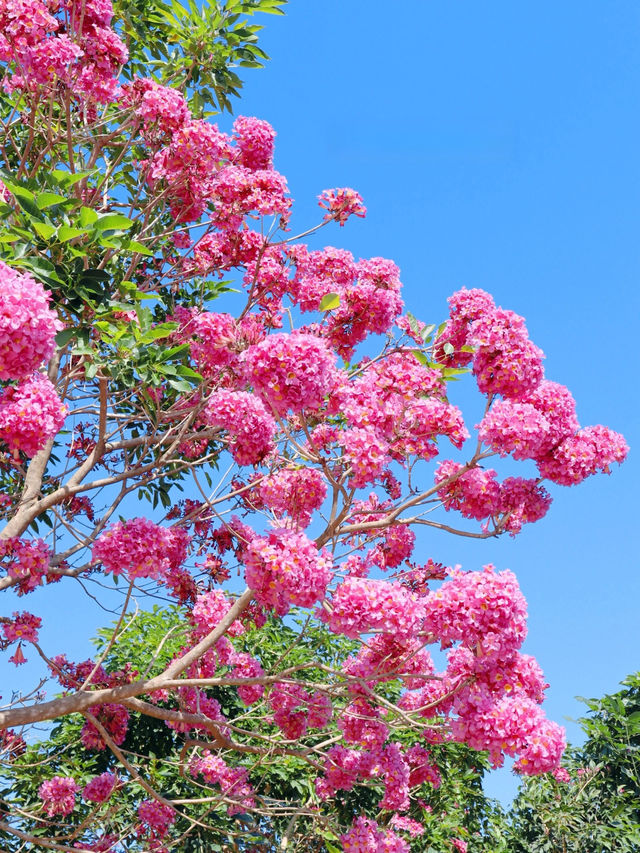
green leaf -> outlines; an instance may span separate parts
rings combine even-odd
[[[66,345],[76,334],[76,330],[72,328],[67,328],[58,332],[55,337],[56,345],[62,347]]]
[[[332,310],[340,306],[340,298],[339,294],[331,292],[332,293],[325,294],[322,299],[320,305],[320,311],[327,311]]]
[[[50,174],[50,178],[52,178],[54,183],[56,183],[66,189],[87,178],[94,174],[94,170],[88,170],[72,173],[57,169],[54,169]]]
[[[56,234],[56,226],[49,223],[43,222],[33,222],[34,229],[39,236],[46,241],[50,240],[52,236]]]
[[[38,207],[41,210],[54,205],[64,203],[68,199],[64,196],[50,192],[44,192],[37,195],[35,200]]]
[[[449,342],[445,342],[443,346],[444,353],[447,355],[452,355],[455,351],[455,349],[453,345]]]
[[[83,206],[80,210],[79,215],[79,219],[80,225],[84,226],[84,227],[92,225],[97,221],[98,217],[97,212],[90,208]]]
[[[143,344],[147,344],[159,339],[166,338],[174,332],[178,325],[177,323],[164,323],[151,328],[141,337],[139,342]]]
[[[77,237],[88,234],[86,229],[77,228],[72,226],[62,225],[58,230],[58,237],[61,243],[67,242]]]
[[[116,230],[126,230],[132,227],[134,221],[123,215],[119,214],[108,214],[99,216],[94,226],[97,231]]]

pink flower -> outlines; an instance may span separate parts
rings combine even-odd
[[[256,537],[249,543],[244,556],[246,582],[254,591],[256,600],[266,608],[273,609],[280,615],[286,614],[291,603],[308,608],[323,598],[330,579],[333,562],[327,551],[321,551],[301,532],[295,532],[282,527],[269,531],[268,537]]]
[[[54,776],[53,778],[42,783],[38,790],[39,795],[45,811],[50,818],[58,814],[63,816],[71,813],[75,806],[75,795],[79,787],[73,778],[69,777]]]
[[[249,348],[245,354],[245,368],[248,379],[257,393],[280,415],[285,415],[289,409],[296,413],[306,409],[316,409],[322,404],[324,397],[333,387],[337,378],[334,355],[323,341],[315,336],[298,332],[271,335],[262,342]]]
[[[9,576],[18,580],[18,595],[25,594],[31,592],[40,585],[49,568],[51,555],[49,549],[44,540],[40,539],[30,541],[13,537],[0,541],[0,559],[2,559],[1,567],[6,570]]]
[[[92,715],[100,722],[116,745],[121,745],[124,741],[128,730],[129,712],[123,705],[115,704],[105,704],[92,707]],[[91,721],[87,719],[81,732],[81,741],[87,749],[100,751],[106,749],[106,744],[99,730]]]
[[[330,604],[330,613],[323,616],[332,631],[354,638],[374,630],[379,630],[402,637],[408,637],[420,628],[424,614],[423,605],[416,596],[398,584],[385,581],[353,577],[349,577],[335,589]]]
[[[101,561],[105,569],[115,575],[126,573],[130,579],[141,578],[162,579],[171,568],[178,568],[185,559],[190,536],[182,528],[167,528],[161,527],[144,518],[138,518],[114,524],[95,541],[92,551],[93,560]]]
[[[609,473],[611,463],[616,462],[621,463],[626,457],[629,449],[623,436],[604,426],[598,426],[581,428],[576,434],[568,437],[548,455],[537,460],[540,474],[558,484],[567,486],[577,484],[598,471]]]
[[[327,485],[321,472],[312,468],[300,468],[292,469],[286,468],[277,472],[261,482],[259,488],[259,495],[266,506],[278,513],[289,515],[297,525],[304,528],[310,524],[313,511],[320,508],[327,494]]]
[[[1,623],[1,627],[7,642],[11,643],[17,641],[37,642],[38,638],[38,630],[41,626],[42,622],[41,618],[37,617],[30,613],[24,612],[20,614],[16,612],[13,615],[13,619],[6,622]]]
[[[83,790],[83,798],[92,802],[101,803],[109,799],[115,787],[117,779],[115,775],[109,772],[105,772],[90,780]]]
[[[32,458],[61,429],[68,410],[60,400],[52,383],[45,374],[37,373],[30,378],[21,380],[17,385],[5,388],[0,394],[0,438],[15,455],[20,451]]]
[[[216,391],[210,397],[202,417],[208,426],[220,428],[228,432],[229,449],[236,462],[240,465],[258,464],[273,448],[273,440],[276,429],[275,421],[259,398],[248,392]]]
[[[249,169],[254,170],[271,169],[273,164],[273,155],[275,132],[268,122],[252,117],[238,116],[233,124],[234,138],[239,154],[239,164]]]
[[[144,828],[149,831],[153,838],[165,838],[171,826],[175,821],[176,814],[174,809],[155,800],[145,800],[138,807],[138,816]]]
[[[324,208],[328,211],[324,218],[325,222],[334,219],[343,227],[350,215],[355,215],[364,219],[366,213],[366,208],[363,203],[362,197],[354,190],[350,188],[335,188],[337,189],[324,190],[318,198],[320,207]]]

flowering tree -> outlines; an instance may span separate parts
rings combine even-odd
[[[569,487],[625,458],[625,440],[605,426],[580,427],[570,391],[544,376],[541,350],[529,339],[524,320],[480,290],[461,290],[450,298],[449,318],[436,329],[404,312],[398,268],[383,257],[356,261],[346,249],[309,249],[302,237],[366,212],[358,193],[345,187],[321,193],[322,221],[299,237],[289,231],[292,204],[285,179],[273,166],[274,130],[262,119],[238,117],[227,135],[206,117],[235,88],[228,62],[259,62],[254,31],[237,14],[279,10],[278,0],[248,0],[203,8],[145,2],[113,11],[109,0],[7,2],[0,15],[4,67],[2,245],[0,272],[0,459],[2,514],[0,586],[7,596],[32,596],[0,619],[2,642],[13,665],[45,661],[56,697],[42,696],[42,683],[12,698],[0,713],[4,758],[24,780],[28,726],[54,719],[74,727],[87,760],[65,763],[55,751],[34,769],[32,793],[23,785],[4,794],[0,832],[7,850],[32,844],[55,850],[185,850],[199,831],[231,826],[230,850],[286,846],[298,822],[321,849],[363,851],[425,849],[425,827],[449,741],[487,752],[494,767],[511,754],[524,775],[555,770],[564,748],[564,732],[540,709],[546,684],[537,662],[519,651],[526,634],[526,605],[513,573],[488,566],[476,573],[446,568],[414,553],[417,528],[482,539],[518,532],[544,516],[552,501],[542,481]],[[118,609],[118,620],[95,657],[80,662],[66,657],[62,632],[52,644],[38,641],[47,586],[60,582]],[[153,647],[122,661],[114,654],[124,633],[145,624],[138,612],[154,603],[179,615]],[[487,402],[472,441],[461,412],[447,400],[447,381],[468,372]],[[535,476],[499,476],[486,462],[496,456],[527,462]],[[130,735],[146,722],[163,749],[137,751]],[[308,638],[319,630],[340,640],[330,653],[309,653]],[[213,311],[213,301],[239,282],[234,314]],[[294,635],[277,655],[269,654],[268,631]],[[270,787],[269,778],[310,776],[313,784]],[[447,649],[447,667],[437,672],[428,646]],[[450,836],[450,849],[466,850],[464,837]],[[291,607],[304,611],[303,622],[291,622]],[[178,792],[162,767],[181,779]]]

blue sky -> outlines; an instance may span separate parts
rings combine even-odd
[[[636,2],[541,2],[533,4],[422,1],[408,5],[368,0],[292,1],[284,18],[267,18],[261,44],[272,57],[265,70],[248,74],[238,112],[268,119],[277,130],[276,167],[288,177],[300,228],[317,220],[316,196],[326,187],[351,186],[361,192],[368,207],[368,218],[323,231],[313,246],[328,244],[348,248],[357,256],[385,255],[400,265],[408,309],[427,322],[439,322],[446,314],[446,296],[463,285],[491,291],[496,302],[525,316],[532,339],[546,352],[546,376],[567,385],[576,397],[581,424],[604,423],[625,434],[632,450],[625,465],[574,488],[552,487],[554,503],[547,517],[512,540],[471,542],[444,535],[422,539],[421,555],[475,569],[488,561],[515,571],[530,605],[529,636],[524,650],[537,656],[550,683],[546,713],[567,725],[569,738],[579,739],[579,728],[564,718],[581,716],[586,709],[574,698],[612,692],[627,673],[640,669],[638,498],[638,369],[640,176],[638,99],[640,94],[640,8]],[[479,419],[477,395],[461,384],[452,397],[463,405],[470,427]],[[506,798],[515,786],[507,773],[490,780],[489,792]]]

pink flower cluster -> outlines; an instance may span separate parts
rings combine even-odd
[[[216,627],[231,607],[231,603],[225,593],[221,590],[212,590],[197,597],[194,605],[189,614],[190,620],[195,625],[194,639],[200,640]],[[230,636],[238,636],[244,633],[244,626],[236,619],[225,632]]]
[[[233,129],[239,165],[254,171],[271,169],[273,165],[273,159],[275,132],[268,122],[252,117],[238,116],[234,122]]]
[[[19,613],[15,612],[12,619],[1,623],[1,627],[6,641],[10,643],[22,641],[31,642],[38,642],[38,630],[41,626],[42,622],[41,618],[27,612]]]
[[[282,528],[277,528],[270,531],[267,537],[255,537],[249,544],[244,555],[246,583],[254,590],[256,600],[265,608],[273,609],[280,615],[286,614],[291,603],[308,608],[323,598],[332,574],[333,561],[327,552],[321,551],[301,532]]]
[[[128,728],[129,712],[123,705],[115,704],[105,704],[93,707],[92,714],[105,729],[115,744],[120,745],[124,742]],[[85,748],[100,751],[106,749],[106,743],[97,727],[88,719],[81,730],[81,740]]]
[[[426,597],[424,629],[438,639],[444,648],[457,641],[472,649],[481,647],[483,658],[495,657],[505,659],[520,647],[526,636],[526,603],[515,577],[511,571],[495,572],[493,566],[485,566],[483,572],[467,572],[457,571],[435,591]]]
[[[541,475],[560,485],[574,485],[580,483],[587,477],[599,471],[609,474],[611,464],[615,462],[622,463],[626,457],[629,449],[624,437],[605,426],[598,425],[581,429],[574,435],[567,438],[551,453],[538,461],[538,467]]]
[[[259,486],[259,495],[265,506],[269,508],[278,514],[287,514],[297,526],[304,528],[310,525],[312,514],[315,510],[319,509],[326,497],[327,489],[325,480],[321,472],[312,468],[285,468],[273,474],[261,482]]]
[[[226,797],[235,801],[227,807],[228,814],[232,816],[254,806],[253,790],[247,778],[248,774],[246,769],[242,767],[230,767],[221,757],[213,755],[205,750],[202,757],[195,756],[190,763],[189,770],[194,777],[202,776],[208,785],[218,784]]]
[[[0,59],[8,63],[12,71],[4,85],[8,90],[19,89],[28,92],[38,92],[39,88],[52,93],[58,85],[68,86],[74,99],[90,104],[111,102],[117,98],[119,91],[116,76],[128,57],[126,46],[109,26],[113,15],[112,3],[96,0],[62,9],[58,3],[43,0],[8,0],[0,15]]]
[[[144,578],[163,579],[170,569],[179,567],[185,561],[190,537],[183,528],[164,528],[144,518],[136,518],[113,525],[95,541],[92,551],[92,560],[101,562],[106,570],[116,575],[126,573],[130,579]]]
[[[54,776],[54,777],[42,783],[38,789],[38,793],[43,805],[44,810],[49,817],[60,815],[64,816],[70,814],[73,810],[75,806],[75,795],[80,788],[72,777],[68,777]]]
[[[304,736],[309,728],[321,729],[325,727],[331,718],[332,714],[332,706],[330,698],[325,694],[318,691],[309,691],[300,684],[294,683],[275,684],[269,693],[269,705],[273,712],[274,721],[288,739],[298,739]]]
[[[354,577],[350,577],[337,586],[329,603],[329,613],[323,613],[323,617],[332,631],[353,638],[374,631],[381,631],[401,637],[410,637],[418,631],[424,617],[424,604],[420,599],[401,585],[384,581]]]
[[[281,416],[291,410],[295,413],[316,409],[321,405],[326,394],[331,391],[337,379],[335,357],[323,340],[315,336],[298,332],[289,334],[283,333],[271,335],[266,340],[246,350],[244,363],[248,381],[252,384],[256,393]]]
[[[166,837],[170,828],[176,819],[176,811],[171,807],[155,800],[147,800],[140,803],[138,807],[138,817],[141,822],[144,834],[150,834],[152,838],[159,839]]]
[[[117,781],[116,776],[109,772],[105,772],[90,780],[83,790],[83,798],[91,802],[100,803],[106,802],[111,796],[116,785]]]
[[[0,261],[0,380],[19,380],[29,377],[40,365],[44,361],[50,358],[55,348],[55,334],[63,327],[55,312],[49,308],[50,296],[40,283],[27,274],[19,273]]]
[[[519,533],[523,524],[537,521],[545,515],[551,504],[551,498],[545,489],[536,480],[513,477],[506,478],[501,484],[496,481],[496,472],[492,469],[472,468],[465,471],[463,465],[446,459],[439,466],[435,474],[435,483],[442,483],[453,478],[438,490],[438,494],[446,510],[459,510],[464,517],[481,520],[493,517],[497,519],[497,527],[506,530],[512,535]]]
[[[14,537],[0,540],[0,557],[3,561],[0,566],[7,571],[8,576],[18,580],[18,594],[26,594],[38,587],[49,570],[51,554],[44,540],[40,539],[29,541]]]
[[[4,442],[14,455],[20,452],[31,458],[51,439],[56,435],[63,425],[67,412],[66,408],[59,398],[53,385],[46,375],[36,372],[32,377],[22,380],[15,385],[6,387],[0,394],[0,441]]]
[[[337,188],[333,189],[324,190],[319,197],[319,206],[327,210],[327,212],[324,217],[325,221],[336,220],[342,227],[351,215],[355,215],[363,219],[366,214],[366,208],[363,203],[362,197],[354,190],[350,188]]]
[[[410,848],[408,843],[403,840],[390,829],[381,829],[373,819],[358,816],[349,832],[340,836],[343,852],[348,853],[409,853]]]
[[[249,465],[258,464],[273,448],[273,440],[276,430],[275,421],[260,399],[251,393],[239,391],[216,391],[210,397],[202,417],[209,427],[222,429],[228,432],[229,449],[236,462],[240,465]]]

